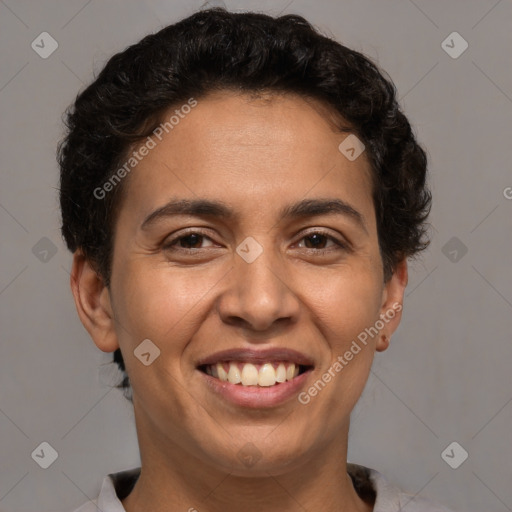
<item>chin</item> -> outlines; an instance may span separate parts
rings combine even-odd
[[[216,465],[235,476],[244,477],[261,477],[276,476],[290,472],[295,467],[299,468],[307,462],[309,450],[305,451],[304,442],[289,442],[285,445],[264,431],[260,437],[256,434],[251,436],[252,441],[244,441],[240,439],[248,439],[247,435],[243,436],[233,436],[229,441],[228,445],[224,447],[224,452],[212,454],[209,450],[209,459]]]

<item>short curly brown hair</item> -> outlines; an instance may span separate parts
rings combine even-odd
[[[398,262],[425,249],[428,244],[426,220],[431,208],[431,195],[426,184],[427,155],[417,142],[407,119],[399,107],[394,84],[367,57],[319,33],[303,18],[297,15],[274,17],[257,13],[234,13],[217,8],[198,12],[145,38],[110,59],[94,82],[81,92],[66,113],[67,134],[57,149],[61,172],[60,201],[62,216],[62,234],[70,251],[81,249],[108,287],[110,282],[114,224],[123,186],[122,182],[100,200],[93,192],[112,177],[137,142],[153,133],[164,111],[193,97],[198,98],[216,90],[234,89],[250,93],[271,92],[292,93],[323,102],[350,125],[351,129],[365,145],[372,169],[374,205],[385,279],[389,279]],[[120,386],[128,390],[129,384],[121,352],[114,352],[114,359],[125,376]]]

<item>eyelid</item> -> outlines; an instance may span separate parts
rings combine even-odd
[[[307,237],[316,234],[324,236],[340,247],[341,249],[348,250],[352,250],[352,245],[346,238],[342,236],[338,237],[333,234],[325,228],[310,228],[310,230],[306,232],[301,233],[298,242]],[[305,248],[303,249],[315,251],[314,252],[330,251],[333,249],[323,249]]]
[[[184,228],[184,230],[179,230],[165,237],[161,245],[165,248],[170,247],[181,239],[191,235],[196,234],[208,239],[212,242],[216,243],[214,239],[210,235],[207,231],[203,230],[207,228],[197,228],[192,227],[188,228]],[[180,248],[183,250],[187,250],[186,248]],[[191,250],[197,251],[197,249],[193,249]]]
[[[330,232],[325,228],[316,228],[312,227],[308,231],[300,233],[299,237],[295,243],[297,243],[309,236],[316,234],[323,236],[330,240],[341,250],[351,251],[353,249],[351,243],[344,237],[337,237]],[[199,235],[210,240],[211,242],[216,243],[214,239],[202,228],[197,228],[191,227],[189,228],[185,228],[185,231],[178,231],[176,235],[174,235],[168,242],[164,242],[168,237],[164,240],[163,247],[165,249],[171,249],[181,238],[185,238],[190,235],[195,234]],[[300,248],[318,253],[329,252],[337,248],[323,248],[318,249],[312,248]],[[201,248],[197,249],[179,248],[176,250],[195,252],[199,251]]]

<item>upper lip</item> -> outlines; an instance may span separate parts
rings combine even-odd
[[[314,361],[309,357],[293,349],[281,348],[271,348],[259,350],[251,349],[229,349],[217,352],[199,360],[196,366],[215,364],[224,361],[237,361],[258,364],[269,362],[274,362],[283,361],[305,366],[314,366]]]

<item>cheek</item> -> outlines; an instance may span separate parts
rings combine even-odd
[[[358,336],[378,320],[382,290],[379,272],[367,269],[363,271],[355,265],[332,273],[321,288],[313,288],[317,292],[309,294],[310,306],[315,315],[316,327],[321,336],[315,336],[323,343],[324,353],[328,353],[311,384],[299,397],[299,402],[309,408],[312,417],[322,417],[325,437],[336,436],[339,430],[340,418],[347,422],[351,412],[359,399],[366,384],[373,360],[375,339],[368,337],[365,344]]]
[[[167,353],[181,353],[199,325],[204,319],[209,298],[209,294],[219,279],[218,273],[213,269],[181,269],[160,263],[152,265],[144,258],[139,258],[125,265],[118,274],[125,277],[116,281],[116,293],[115,313],[120,325],[119,334],[121,347],[132,351],[143,339],[149,339]]]
[[[212,285],[207,276],[191,278],[191,270],[180,270],[149,264],[147,259],[141,258],[120,267],[118,276],[124,276],[116,281],[115,297],[116,332],[135,397],[144,397],[144,409],[157,411],[163,399],[166,404],[166,414],[171,415],[165,421],[178,417],[183,418],[193,413],[191,406],[188,411],[180,397],[182,377],[180,362],[190,340],[194,335],[203,319],[205,296]],[[148,338],[160,351],[158,357],[146,367],[133,353],[141,343]]]
[[[353,268],[331,275],[323,289],[322,293],[317,293],[310,299],[317,302],[315,308],[317,320],[317,328],[321,331],[322,337],[327,342],[331,357],[323,371],[330,370],[337,376],[335,380],[342,383],[346,393],[346,386],[363,386],[373,359],[374,347],[377,337],[374,330],[369,334],[370,329],[379,319],[380,308],[382,297],[382,284],[380,280],[380,273],[374,271],[358,272]],[[338,365],[333,369],[333,365],[341,356],[343,369]]]
[[[308,299],[316,314],[318,328],[322,330],[325,339],[329,341],[333,353],[339,353],[366,328],[374,324],[379,317],[380,307],[382,296],[382,286],[379,273],[369,270],[362,272],[353,266],[336,272],[331,272],[324,281],[322,286],[311,287],[312,292],[308,293]]]

